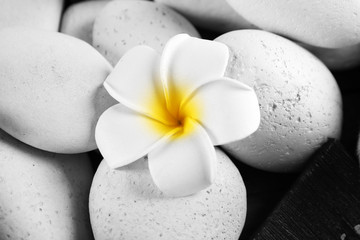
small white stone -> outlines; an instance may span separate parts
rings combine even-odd
[[[189,21],[173,10],[161,4],[145,1],[111,1],[104,7],[95,20],[93,32],[93,46],[102,54],[104,55],[113,66],[116,64],[126,51],[137,45],[147,45],[155,49],[160,53],[168,40],[175,35],[182,33],[187,33],[192,36],[199,37],[199,34]]]
[[[94,22],[97,15],[109,1],[97,1],[86,1],[77,3],[69,6],[66,10],[63,16],[62,21],[61,28],[61,32],[75,37],[83,40],[92,45],[92,35]]]
[[[245,221],[246,211],[246,189],[238,170],[227,156],[217,149],[218,166],[215,181],[210,187],[188,197],[174,198],[169,198],[163,195],[153,182],[149,173],[147,160],[143,158],[129,165],[112,171],[103,160],[96,173],[92,184],[89,201],[91,223],[94,234],[96,240],[113,239],[124,239],[128,240],[139,239],[155,240],[159,239],[194,240],[224,239],[231,240],[238,240]]]

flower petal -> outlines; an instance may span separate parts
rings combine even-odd
[[[211,138],[214,145],[219,145],[244,138],[256,131],[260,123],[260,111],[257,97],[253,89],[246,85],[238,81],[227,78],[222,78],[203,85],[194,92],[184,104],[181,111],[184,115],[192,117],[202,124]]]
[[[229,56],[229,51],[226,45],[218,42],[191,37],[186,34],[179,34],[169,40],[163,51],[160,64],[160,72],[163,83],[166,90],[166,97],[167,99],[171,98],[171,104],[178,104],[180,103],[174,102],[174,97],[168,96],[170,94],[181,91],[183,96],[179,97],[175,97],[175,99],[182,100],[180,99],[185,98],[198,87],[206,82],[223,76],[227,67]],[[171,109],[177,109],[173,107],[168,107]]]
[[[141,113],[156,119],[166,122],[167,118],[164,119],[166,106],[162,84],[159,75],[159,54],[153,49],[146,46],[137,46],[128,51],[119,61],[105,81],[104,86],[111,96],[126,106]]]
[[[167,195],[176,197],[181,196],[186,196],[197,192],[209,186],[213,181],[215,175],[216,159],[215,149],[205,131],[196,121],[186,118],[183,132],[179,132],[168,139],[148,154],[149,166],[150,172],[155,183],[161,191]]]
[[[111,168],[115,168],[123,166],[132,162],[144,156],[160,143],[173,134],[173,128],[170,128],[160,122],[154,120],[129,109],[121,104],[117,104],[106,110],[99,118],[95,131],[95,136],[98,147],[101,153]]]

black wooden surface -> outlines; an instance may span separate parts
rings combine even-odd
[[[320,150],[314,157],[297,180],[272,213],[267,219],[252,239],[259,240],[283,240],[302,239],[306,240],[315,239],[337,239],[341,240],[360,239],[360,174],[358,160],[348,155],[339,142],[330,139]]]

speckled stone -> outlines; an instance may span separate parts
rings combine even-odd
[[[84,239],[89,240],[93,239],[88,212],[88,196],[93,175],[93,170],[87,154],[67,155],[55,154],[39,150],[22,143],[0,130],[0,240],[7,240],[75,240]]]
[[[169,198],[164,196],[154,184],[149,173],[147,159],[143,158],[129,165],[117,170],[111,170],[103,160],[96,173],[92,184],[89,201],[91,222],[94,235],[97,240],[112,239],[122,239],[126,240],[141,239],[153,240],[157,239],[198,240],[220,239],[237,240],[243,228],[246,212],[246,190],[238,170],[227,156],[221,151],[217,149],[218,168],[215,182],[208,188],[194,195],[180,198]]]
[[[29,1],[19,0],[2,0],[0,4],[0,30],[7,27],[20,26],[51,31],[58,31],[59,27],[64,0],[33,0]]]
[[[111,64],[115,65],[124,53],[131,48],[137,45],[147,45],[161,52],[166,42],[174,35],[182,33],[187,33],[195,37],[199,37],[199,34],[189,21],[173,10],[161,4],[145,1],[110,1],[104,8],[95,19],[93,34],[93,46],[108,59]]]
[[[259,129],[253,134],[246,138],[223,146],[225,150],[235,158],[252,166],[265,170],[283,172],[298,170],[321,145],[326,142],[329,137],[340,138],[342,123],[342,97],[336,81],[329,70],[320,61],[307,51],[296,44],[284,38],[268,32],[257,30],[240,30],[227,33],[214,40],[226,44],[230,50],[230,59],[225,75],[243,82],[254,88],[259,100],[261,115],[261,121]]]
[[[34,147],[48,151],[60,153],[77,153],[89,151],[97,148],[95,141],[94,132],[97,120],[102,113],[115,102],[106,91],[102,84],[112,69],[111,65],[90,45],[76,38],[60,33],[22,28],[10,28],[0,31],[0,128],[16,138]]]

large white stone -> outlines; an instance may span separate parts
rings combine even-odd
[[[53,240],[66,240],[93,239],[88,210],[88,196],[92,179],[94,172],[87,154],[67,155],[50,153],[33,148],[17,140],[0,130],[0,239]]]
[[[166,42],[173,36],[180,33],[187,33],[195,37],[199,37],[199,34],[189,21],[173,10],[161,4],[145,1],[110,1],[103,9],[95,19],[93,34],[93,46],[108,59],[111,64],[115,65],[127,50],[137,45],[147,45],[161,52]]]
[[[103,82],[112,69],[111,65],[93,48],[88,44],[75,38],[59,33],[21,28],[13,28],[0,31],[0,128],[16,138],[30,145],[44,150],[61,153],[75,153],[88,151],[96,148],[94,133],[95,126],[98,118],[104,110],[115,103],[102,86]]]
[[[340,0],[319,0],[315,1],[295,0],[278,0],[274,1],[256,0],[227,0],[230,5],[241,15],[250,22],[265,30],[289,37],[298,41],[306,43],[315,46],[330,48],[340,48],[354,45],[360,43],[360,1],[356,0],[338,1]]]
[[[231,240],[237,240],[243,228],[246,212],[246,190],[238,170],[228,157],[221,151],[217,149],[217,174],[214,183],[208,188],[188,197],[174,198],[165,197],[155,185],[149,173],[147,160],[143,158],[129,165],[112,171],[104,160],[100,165],[93,180],[90,194],[89,203],[91,223],[96,240],[113,239],[124,239],[128,240],[139,239],[155,240],[159,239],[194,240],[224,239]]]
[[[284,38],[268,32],[257,30],[239,30],[224,34],[214,40],[226,44],[230,50],[230,59],[225,75],[243,82],[254,88],[259,100],[261,115],[261,121],[259,129],[253,134],[246,138],[223,146],[233,157],[255,167],[265,170],[285,172],[297,170],[301,168],[309,157],[326,141],[328,137],[339,138],[342,126],[342,97],[336,81],[328,69],[315,57],[307,51],[296,44]]]
[[[64,0],[1,0],[0,5],[0,30],[7,27],[20,26],[27,27],[52,31],[58,31],[62,12],[63,4]]]

